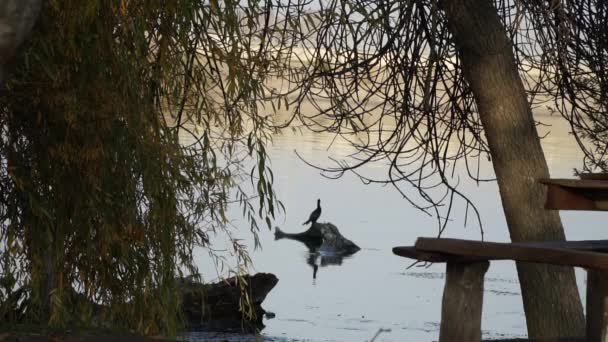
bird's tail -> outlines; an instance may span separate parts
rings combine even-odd
[[[306,225],[312,221],[310,219],[308,220],[307,221],[302,224],[305,225]]]
[[[285,233],[282,231],[281,231],[279,227],[275,227],[275,240],[278,239],[285,237]]]

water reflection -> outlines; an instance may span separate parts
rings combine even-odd
[[[307,264],[313,268],[313,284],[317,277],[317,274],[319,267],[326,267],[332,265],[342,265],[344,259],[348,259],[358,251],[352,251],[340,253],[324,252],[319,249],[315,250],[309,250],[309,253],[306,259]]]
[[[306,231],[299,233],[288,233],[284,232],[277,227],[275,229],[275,240],[288,239],[298,241],[305,245],[308,250],[306,258],[306,263],[313,269],[313,283],[314,285],[319,267],[326,267],[332,265],[342,265],[344,259],[350,257],[361,249],[349,240],[342,237],[336,229],[331,232],[327,232],[325,226],[330,224],[317,224],[315,223]],[[336,228],[332,224],[331,227]]]
[[[288,211],[275,222],[288,231],[299,232],[303,220],[309,216],[312,204],[318,197],[323,199],[323,220],[339,222],[340,231],[363,248],[353,256],[338,255],[336,259],[324,254],[319,243],[290,238],[300,242],[276,241],[274,231],[261,230],[260,238],[263,248],[251,252],[256,271],[273,273],[281,280],[263,303],[264,308],[277,314],[276,318],[265,322],[264,335],[275,341],[285,338],[289,341],[367,341],[381,328],[390,328],[392,332],[381,335],[383,341],[423,341],[438,340],[445,266],[436,264],[428,268],[415,268],[403,273],[411,263],[392,254],[391,248],[398,245],[413,245],[418,236],[434,236],[437,232],[435,219],[412,208],[397,191],[374,184],[363,186],[356,176],[349,174],[338,180],[323,178],[317,170],[306,166],[294,153],[294,149],[306,160],[316,165],[331,166],[333,159],[339,160],[353,151],[349,143],[330,134],[319,134],[305,131],[297,134],[286,132],[274,136],[270,151],[277,195]],[[526,335],[526,328],[521,299],[516,294],[520,292],[514,262],[493,262],[486,276],[486,291],[484,295],[483,338],[506,338]],[[550,132],[542,141],[552,178],[572,177],[574,168],[580,166],[582,155],[569,131],[569,126],[558,117],[537,112],[536,119],[551,126],[538,126],[540,136]],[[496,183],[478,183],[462,178],[460,188],[481,211],[488,241],[510,241]],[[569,240],[593,239],[605,234],[606,213],[560,212]],[[477,226],[465,225],[465,204],[456,204],[454,219],[446,233],[446,237],[479,239]],[[206,253],[199,250],[197,260],[203,274],[214,274],[218,271]],[[381,177],[386,174],[387,165],[375,164],[365,170],[372,176]],[[483,177],[494,177],[492,165],[482,160],[481,168]],[[240,207],[234,206],[229,214],[238,226],[241,213]],[[245,228],[238,236],[253,246],[253,241]],[[579,285],[584,288],[584,276],[579,271]]]

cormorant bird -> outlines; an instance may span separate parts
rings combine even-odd
[[[317,202],[317,208],[310,214],[309,219],[305,222],[302,224],[305,225],[312,222],[313,224],[316,223],[316,222],[320,216],[322,211],[321,208],[320,203],[320,199],[318,199]]]

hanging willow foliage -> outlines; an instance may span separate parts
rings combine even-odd
[[[40,20],[0,96],[0,321],[37,323],[55,328],[98,325],[136,329],[142,333],[175,332],[179,325],[179,303],[175,278],[184,272],[197,273],[191,254],[196,246],[208,247],[209,236],[226,230],[226,209],[231,197],[239,201],[255,235],[260,218],[270,225],[276,205],[265,149],[269,131],[264,115],[259,115],[256,100],[263,95],[261,85],[271,61],[266,61],[265,35],[269,33],[267,21],[256,4],[249,4],[245,13],[248,20],[242,20],[243,10],[237,2],[165,1],[48,1],[43,4]],[[232,244],[241,264],[249,261],[243,246],[235,239]],[[239,186],[242,176],[250,178],[255,190],[252,195]],[[254,161],[251,176],[241,168],[246,160]],[[255,206],[248,200],[257,194]]]

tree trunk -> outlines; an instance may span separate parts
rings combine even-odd
[[[461,60],[465,77],[473,91],[490,150],[510,235],[513,241],[564,240],[565,236],[558,212],[543,210],[543,204],[546,189],[535,180],[549,177],[548,169],[534,123],[531,109],[514,61],[513,48],[495,8],[490,0],[444,0],[439,4],[444,12]],[[517,263],[529,337],[584,336],[584,315],[572,268],[521,263]]]
[[[0,4],[0,86],[2,85],[6,71],[6,64],[10,62],[15,55],[17,50],[30,32],[38,16],[41,4],[41,0],[3,0]]]
[[[586,334],[587,342],[604,342],[608,341],[608,272],[604,270],[587,269],[587,286],[586,309]]]

